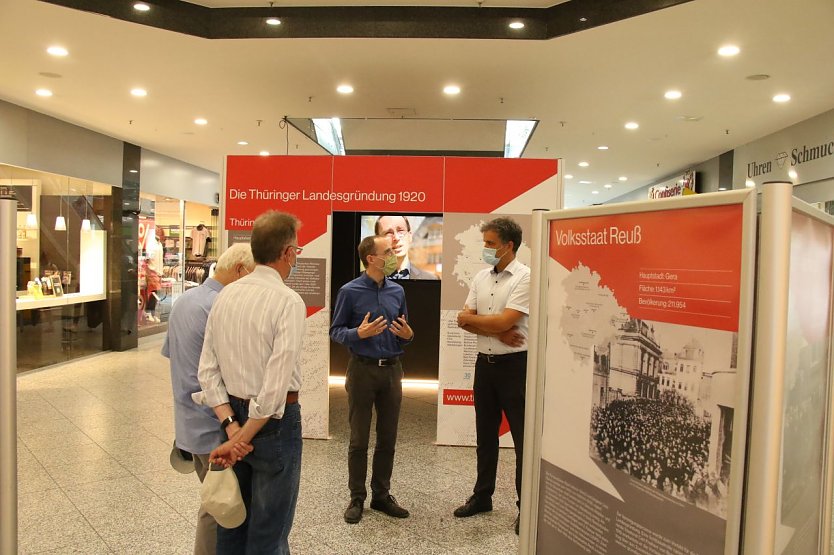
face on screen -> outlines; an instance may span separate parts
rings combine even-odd
[[[408,252],[411,245],[412,235],[407,222],[403,216],[393,216],[381,216],[378,223],[379,234],[390,238],[395,253],[398,258],[404,257]]]

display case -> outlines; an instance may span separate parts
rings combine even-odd
[[[106,209],[112,198],[110,185],[0,164],[0,184],[12,190],[18,202],[16,224],[17,247],[16,268],[16,300],[18,347],[18,371],[24,371],[102,351],[104,347],[103,323],[105,318],[107,255]]]

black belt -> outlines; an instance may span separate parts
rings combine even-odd
[[[287,393],[286,404],[294,404],[298,402],[298,391],[291,391]],[[228,395],[229,399],[237,401],[242,403],[247,409],[249,405],[250,399],[245,399],[237,397],[232,395]]]
[[[526,357],[528,351],[521,351],[502,354],[492,354],[478,353],[477,358],[490,364],[496,364],[505,361],[509,361],[523,357]]]
[[[381,359],[367,357],[355,354],[351,354],[353,358],[365,364],[382,367],[385,366],[393,366],[399,361],[399,357],[385,358],[379,358]]]

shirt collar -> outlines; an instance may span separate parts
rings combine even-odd
[[[251,274],[256,275],[269,279],[276,279],[283,283],[285,283],[279,272],[273,268],[262,264],[258,264],[255,268]]]
[[[367,272],[363,272],[361,277],[363,278],[363,283],[367,286],[375,289],[377,288],[381,288],[386,286],[387,279],[383,279],[381,285],[378,286],[375,280],[369,276],[368,276]]]
[[[208,278],[203,284],[216,292],[220,292],[224,286],[220,282],[213,278]]]
[[[508,272],[509,274],[513,274],[517,272],[519,267],[521,263],[516,256],[513,261],[508,264],[502,272]],[[497,271],[493,267],[493,273],[502,273]]]

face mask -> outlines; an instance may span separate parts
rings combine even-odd
[[[384,275],[385,276],[389,276],[398,270],[397,269],[398,263],[396,255],[391,255],[384,258],[384,264],[381,269]],[[377,258],[382,258],[381,256],[377,256]]]
[[[500,257],[496,256],[497,252],[497,249],[483,247],[482,257],[484,262],[492,266],[496,266],[507,252],[503,253]]]
[[[296,257],[295,264],[291,265],[289,265],[289,262],[287,262],[289,266],[290,270],[288,275],[286,279],[291,279],[295,273],[296,271],[298,261]]]

